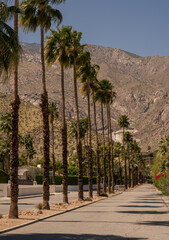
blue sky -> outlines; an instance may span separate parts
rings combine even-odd
[[[82,43],[86,43],[122,49],[143,56],[152,56],[156,55],[161,56],[169,56],[169,0],[68,0],[63,4],[59,5],[58,8],[63,14],[63,25],[72,25],[73,28],[83,33]],[[40,43],[40,37],[39,32],[25,35],[21,29],[19,35],[21,41],[32,43],[33,42]],[[51,28],[55,29],[54,24]]]

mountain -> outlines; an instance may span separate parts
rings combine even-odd
[[[129,116],[130,122],[130,127],[135,137],[146,152],[148,144],[152,147],[152,150],[155,150],[161,137],[169,134],[169,57],[161,57],[157,56],[147,57],[141,57],[135,54],[114,48],[89,45],[86,49],[91,52],[92,62],[100,65],[100,69],[98,77],[100,79],[108,79],[114,85],[114,89],[117,93],[117,97],[111,108],[111,113],[113,128],[115,132],[117,132],[116,136],[118,136],[118,130],[117,121],[120,115],[125,114]],[[19,69],[19,92],[22,99],[36,106],[38,106],[40,102],[40,95],[42,91],[41,81],[40,48],[39,44],[32,44],[22,43],[24,54]],[[61,111],[61,97],[60,74],[60,69],[59,64],[46,69],[47,88],[50,101],[55,101],[58,105],[59,110]],[[65,71],[65,85],[66,107],[66,114],[69,119],[74,119],[76,115],[75,108],[72,75],[72,69],[70,69]],[[80,117],[83,118],[87,116],[86,98],[79,93],[79,101]],[[0,84],[0,93],[5,94],[11,94],[13,86],[11,77],[10,81],[6,84]],[[97,106],[97,117],[99,124],[99,129],[101,129],[101,116],[99,106]],[[79,92],[80,90],[80,82],[79,84]]]

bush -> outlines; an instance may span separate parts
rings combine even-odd
[[[161,191],[163,195],[165,195],[169,196],[169,176],[167,177],[159,177],[158,180],[155,180],[154,185]]]
[[[0,169],[0,183],[8,183],[9,177],[9,175],[4,171]]]
[[[78,176],[76,175],[72,175],[68,176],[68,185],[78,185]],[[59,175],[56,175],[55,178],[55,184],[57,185],[61,185],[62,183],[62,179],[63,177]],[[36,175],[35,179],[37,182],[37,184],[43,184],[43,175]],[[88,178],[89,177],[85,176],[83,178],[83,183],[84,185],[88,185]],[[96,184],[97,182],[97,178],[95,177],[93,177],[93,184]],[[52,177],[51,175],[50,178],[50,184],[53,184]]]
[[[57,185],[61,185],[62,183],[62,176],[56,175],[55,178],[55,184]],[[37,184],[43,184],[43,175],[36,175],[35,179],[37,182]],[[53,184],[52,176],[50,176],[50,184]]]
[[[77,177],[78,173],[78,167],[74,166],[68,166],[68,175],[75,176],[76,175]]]

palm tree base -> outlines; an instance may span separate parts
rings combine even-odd
[[[49,202],[47,201],[43,201],[43,204],[42,209],[45,210],[50,210]]]
[[[8,218],[13,219],[18,219],[18,203],[16,202],[12,202],[10,206],[10,208]]]

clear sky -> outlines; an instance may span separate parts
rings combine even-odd
[[[72,25],[74,29],[82,32],[82,43],[86,43],[122,49],[143,56],[152,56],[156,55],[161,56],[169,56],[169,0],[66,0],[66,2],[56,7],[63,13],[63,25]],[[40,43],[40,37],[39,32],[25,35],[21,29],[19,35],[21,41],[32,43],[33,42]],[[51,28],[55,29],[54,24]]]

